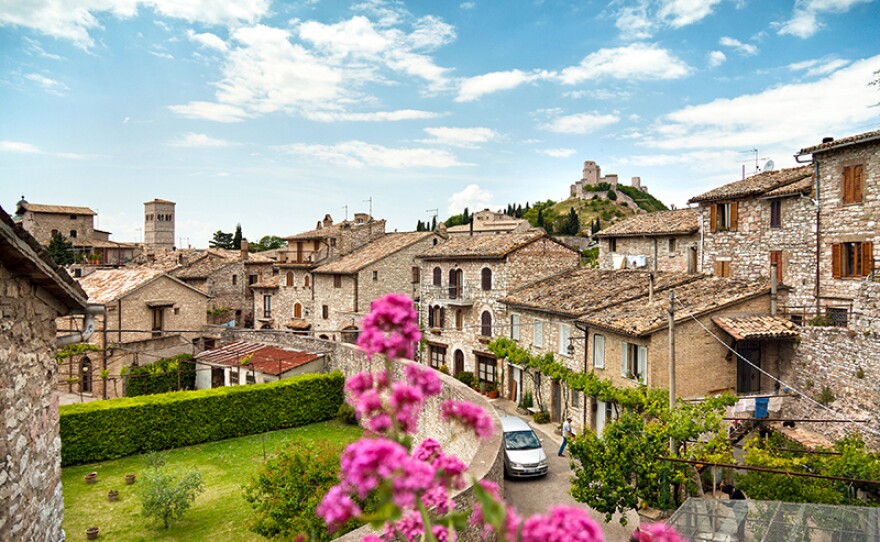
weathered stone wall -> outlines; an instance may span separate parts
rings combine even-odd
[[[810,305],[815,298],[815,206],[810,200],[795,196],[781,198],[781,228],[770,228],[770,199],[739,199],[737,207],[738,222],[736,231],[710,231],[710,204],[702,204],[699,209],[704,230],[703,252],[701,256],[702,272],[713,274],[716,261],[729,261],[731,276],[752,279],[770,279],[770,251],[782,251],[782,284],[792,287],[788,303],[792,306]]]
[[[853,146],[814,155],[819,164],[821,214],[820,219],[821,234],[820,277],[820,296],[824,304],[833,304],[851,300],[856,297],[863,278],[850,278],[836,279],[832,277],[832,244],[844,242],[874,242],[874,258],[880,258],[880,184],[880,143],[875,142],[870,144]],[[843,204],[843,167],[863,164],[862,203]]]
[[[22,222],[23,228],[35,238],[41,245],[48,245],[52,238],[52,230],[56,230],[68,240],[75,244],[81,243],[85,240],[97,238],[94,228],[94,215],[77,215],[46,213],[36,213],[28,211],[24,214]],[[70,237],[70,230],[77,230],[76,239]],[[71,216],[76,217],[71,220]]]
[[[850,328],[858,332],[880,333],[880,282],[865,281],[860,286],[853,304],[852,319],[850,323]]]
[[[556,274],[579,267],[580,263],[580,254],[576,251],[549,238],[542,238],[514,251],[507,256],[506,287],[508,291]]]
[[[612,254],[632,256],[642,255],[647,256],[647,269],[658,271],[688,272],[688,248],[694,248],[698,250],[700,237],[698,233],[688,235],[639,237],[616,237],[616,249],[613,253],[610,249],[611,239],[601,239],[598,245],[600,249],[599,262],[600,269],[614,269]],[[673,250],[670,250],[670,238],[675,240]]]
[[[357,275],[339,275],[341,282],[341,287],[335,287],[334,275],[324,274],[314,274],[315,299],[313,305],[313,310],[309,319],[317,335],[324,335],[332,340],[338,340],[340,335],[337,331],[349,325],[357,325],[356,298],[358,294],[358,285]],[[325,304],[327,308],[327,319],[323,317]]]
[[[63,507],[60,460],[59,414],[57,398],[53,395],[54,381],[57,368],[55,357],[56,310],[34,296],[34,285],[26,279],[16,276],[0,262],[0,540],[19,541],[45,540],[52,541],[65,539],[62,529]]]
[[[791,369],[782,380],[816,400],[827,385],[834,398],[828,407],[850,419],[857,420],[869,420],[866,424],[836,423],[816,423],[802,424],[807,430],[820,433],[834,440],[861,428],[865,440],[875,449],[880,449],[880,421],[877,417],[877,406],[880,402],[880,366],[877,362],[877,354],[880,350],[880,335],[876,332],[856,332],[842,328],[805,326],[801,330],[801,339],[794,349],[794,357]],[[785,401],[783,417],[801,419],[833,419],[838,416],[805,399]]]

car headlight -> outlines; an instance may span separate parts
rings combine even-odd
[[[538,465],[540,467],[544,467],[548,465],[548,463],[546,459],[544,459],[540,461]]]
[[[511,461],[510,466],[513,468],[518,468],[516,469],[523,468],[523,465],[518,463],[512,462]]]

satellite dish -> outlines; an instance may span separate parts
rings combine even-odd
[[[764,164],[763,171],[765,172],[769,172],[774,170],[775,166],[775,164],[773,160],[769,160]]]

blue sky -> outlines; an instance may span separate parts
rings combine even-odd
[[[388,218],[390,229],[410,230],[437,208],[441,219],[464,208],[503,207],[506,203],[565,198],[587,159],[626,180],[635,175],[661,200],[681,206],[691,196],[755,170],[756,148],[759,167],[772,158],[778,168],[794,165],[792,154],[828,135],[840,137],[880,128],[880,87],[867,85],[880,66],[880,2],[869,0],[621,0],[611,2],[532,0],[437,2],[225,0],[0,0],[0,204],[9,212],[23,193],[30,202],[89,206],[99,212],[100,226],[120,241],[140,240],[144,201],[160,198],[177,201],[177,234],[182,245],[205,246],[214,230],[230,231],[241,222],[245,236],[288,235],[310,228],[327,212],[337,220],[373,205],[374,216]]]

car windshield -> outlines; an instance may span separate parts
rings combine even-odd
[[[522,431],[508,432],[504,434],[505,440],[505,446],[507,450],[524,450],[540,448],[541,444],[539,440],[533,431],[530,430],[526,431]]]

